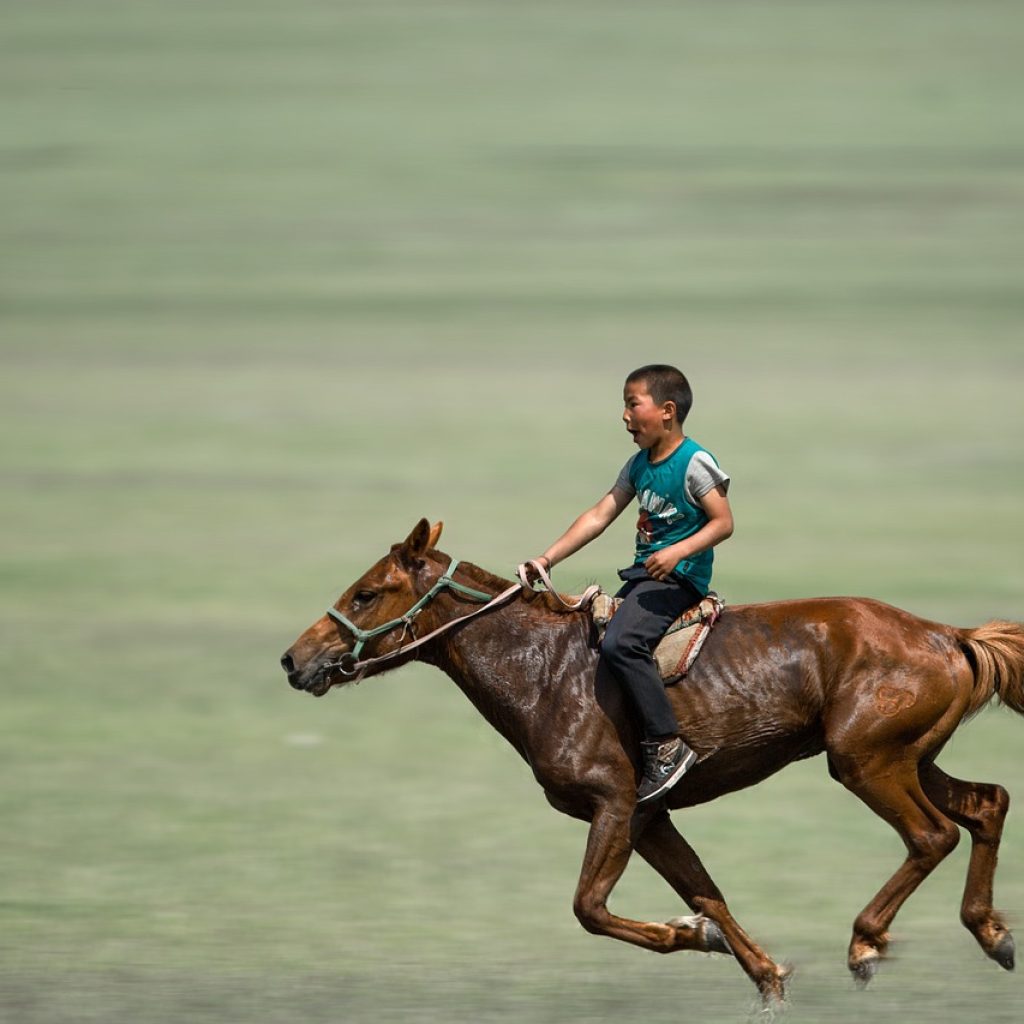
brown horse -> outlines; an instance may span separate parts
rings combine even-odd
[[[1024,626],[998,621],[971,631],[935,624],[875,601],[843,597],[729,607],[715,628],[687,680],[669,689],[684,734],[701,759],[657,807],[636,808],[639,737],[619,689],[601,668],[589,614],[565,610],[552,594],[529,593],[472,565],[458,566],[435,548],[442,528],[423,520],[344,593],[333,608],[303,633],[281,660],[292,687],[321,696],[332,687],[419,659],[447,672],[485,718],[521,753],[555,809],[592,823],[573,907],[583,928],[665,954],[683,949],[731,953],[767,1000],[783,998],[786,973],[735,922],[720,891],[669,817],[669,810],[694,805],[759,782],[792,761],[826,752],[829,772],[897,831],[909,850],[905,861],[855,920],[847,964],[858,981],[869,982],[887,948],[889,926],[902,904],[958,842],[960,826],[973,840],[960,917],[986,954],[1007,970],[1014,967],[1014,939],[991,903],[997,852],[1009,799],[1002,786],[952,779],[933,761],[959,724],[995,696],[1024,715]],[[635,848],[695,913],[658,924],[612,915],[606,902]]]

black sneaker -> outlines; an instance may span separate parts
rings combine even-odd
[[[643,777],[637,790],[637,804],[647,802],[663,794],[675,784],[696,761],[696,753],[683,742],[679,737],[664,741],[642,742],[644,764]]]

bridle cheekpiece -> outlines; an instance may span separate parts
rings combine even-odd
[[[496,600],[495,596],[466,586],[454,580],[453,576],[459,564],[458,559],[452,559],[447,570],[441,575],[426,594],[401,616],[367,630],[358,626],[333,606],[327,609],[326,614],[343,626],[354,636],[355,644],[352,650],[345,653],[339,661],[323,667],[338,669],[344,676],[354,676],[362,669],[377,661],[394,657],[408,649],[401,646],[395,651],[381,657],[359,662],[360,655],[366,643],[372,639],[390,632],[399,627],[403,628],[400,644],[410,632],[416,641],[414,619],[443,590],[450,589],[474,600],[487,603]],[[510,596],[519,586],[504,593],[498,597]]]

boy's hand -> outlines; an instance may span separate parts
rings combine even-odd
[[[675,544],[652,553],[645,562],[645,568],[652,578],[659,581],[668,578],[678,563],[714,546],[732,535],[733,529],[733,517],[725,490],[720,485],[700,498],[701,505],[709,521],[695,534]]]
[[[530,562],[523,563],[516,571],[522,570],[523,576],[528,584],[533,585],[542,579],[536,568],[531,562],[534,561],[538,562],[543,566],[544,570],[550,572],[551,566],[550,560],[545,556],[542,555]]]
[[[672,546],[658,550],[651,554],[644,563],[646,570],[653,579],[660,581],[668,578],[671,574],[680,560],[679,556],[673,553]]]

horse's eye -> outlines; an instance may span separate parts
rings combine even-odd
[[[354,599],[355,604],[362,606],[368,605],[376,599],[377,595],[375,592],[367,590],[362,590],[357,592]]]

